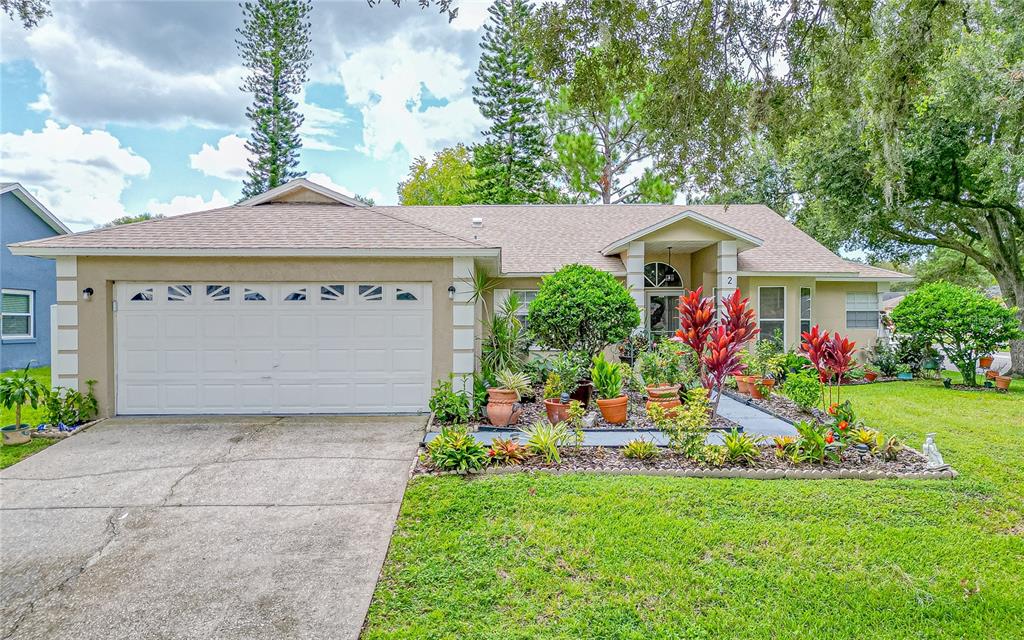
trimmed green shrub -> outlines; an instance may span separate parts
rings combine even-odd
[[[781,391],[802,409],[810,410],[820,403],[822,395],[822,386],[816,372],[808,370],[797,373],[791,373],[787,376]]]
[[[890,314],[896,333],[903,336],[912,336],[929,344],[938,344],[961,373],[965,383],[972,386],[976,384],[975,374],[977,357],[993,353],[1011,340],[1024,337],[1014,309],[1009,308],[979,292],[945,282],[936,282],[924,286],[904,298]]]
[[[625,340],[640,323],[639,309],[626,288],[610,274],[585,265],[573,264],[543,278],[536,297],[529,306],[528,328],[540,347],[565,351],[578,351],[587,354],[588,358],[595,356],[607,346]]]
[[[434,414],[434,421],[440,424],[459,424],[468,422],[470,415],[470,406],[469,399],[465,393],[455,391],[451,380],[439,380],[432,393],[428,406]]]

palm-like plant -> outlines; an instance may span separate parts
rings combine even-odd
[[[21,429],[21,411],[23,406],[27,404],[34,408],[38,406],[40,399],[46,391],[46,387],[33,378],[28,372],[29,368],[26,365],[25,370],[0,378],[0,405],[8,409],[14,408],[15,414],[15,426]]]
[[[516,294],[510,294],[489,320],[486,329],[486,336],[481,343],[481,370],[487,372],[496,372],[505,370],[520,371],[528,353],[529,341],[527,334],[518,316],[521,303]]]

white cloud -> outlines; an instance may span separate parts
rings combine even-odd
[[[451,22],[451,27],[458,31],[475,31],[481,28],[487,21],[489,17],[488,10],[492,3],[491,0],[461,0],[458,4],[458,15],[456,19]]]
[[[356,52],[339,66],[349,102],[361,109],[364,123],[362,151],[376,159],[386,158],[402,147],[412,156],[428,155],[445,145],[474,138],[485,125],[485,121],[472,101],[470,90],[472,72],[455,53],[436,47],[414,47],[402,36],[395,36],[388,41],[364,47]],[[447,102],[439,106],[424,106],[424,100],[430,97]]]
[[[327,151],[336,151],[344,149],[331,140],[338,136],[342,127],[350,122],[342,111],[323,107],[307,101],[305,93],[299,97],[299,111],[304,115],[304,121],[299,130],[301,136],[304,149],[309,149]]]
[[[26,34],[20,47],[41,72],[45,91],[30,107],[66,121],[102,125],[111,122],[179,127],[186,125],[233,127],[242,124],[248,96],[238,89],[243,69],[234,60],[218,66],[183,70],[160,66],[81,29],[71,16],[56,16]]]
[[[380,190],[375,187],[363,193],[359,194],[347,187],[336,183],[329,175],[322,173],[310,173],[303,177],[310,181],[353,198],[354,196],[361,195],[373,199],[376,204],[384,204],[384,197]]]
[[[199,152],[189,155],[190,167],[208,176],[236,181],[244,178],[247,172],[249,154],[245,146],[246,140],[232,133],[222,138],[213,146],[204,142]]]
[[[229,206],[233,204],[216,189],[209,200],[205,200],[201,195],[190,196],[180,195],[176,196],[169,202],[164,203],[151,199],[147,204],[145,210],[155,215],[171,216]]]
[[[128,214],[121,203],[121,195],[130,184],[131,178],[148,176],[150,169],[149,161],[124,146],[114,135],[102,130],[86,131],[76,126],[62,127],[54,121],[47,121],[42,130],[0,134],[0,176],[5,180],[21,182],[49,208],[69,225],[89,227]]]

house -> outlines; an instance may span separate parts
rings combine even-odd
[[[31,366],[49,366],[51,359],[51,339],[50,308],[56,301],[55,265],[53,260],[25,255],[14,256],[8,248],[7,244],[66,235],[71,231],[19,183],[0,183],[0,285],[0,371]]]
[[[791,346],[812,323],[849,333],[862,345],[872,345],[879,331],[879,294],[906,275],[850,262],[838,257],[763,205],[703,206],[649,205],[553,206],[372,207],[300,178],[232,207],[17,244],[11,248],[16,255],[56,258],[61,331],[78,349],[64,352],[54,374],[61,384],[75,385],[94,378],[102,412],[109,414],[252,413],[359,413],[424,411],[434,380],[473,372],[480,335],[480,303],[471,299],[468,281],[480,269],[501,277],[488,306],[515,290],[528,302],[542,277],[569,263],[589,264],[617,275],[635,298],[650,332],[668,335],[675,327],[675,299],[684,288],[700,286],[721,298],[737,287],[752,298],[764,334],[778,333]]]

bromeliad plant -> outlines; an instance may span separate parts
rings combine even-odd
[[[739,290],[722,299],[723,317],[720,322],[715,320],[715,305],[712,298],[702,298],[703,286],[694,291],[690,291],[683,295],[677,308],[680,315],[680,328],[673,339],[690,347],[696,355],[700,368],[700,378],[703,386],[716,394],[711,416],[716,416],[722,388],[728,377],[743,372],[743,367],[739,355],[741,348],[758,334],[753,310],[749,308],[749,299],[742,297]]]
[[[827,332],[821,332],[818,325],[814,325],[809,332],[802,333],[801,350],[805,353],[817,372],[821,383],[828,388],[828,403],[825,399],[825,387],[822,388],[822,407],[830,406],[834,402],[839,403],[840,397],[842,378],[854,367],[853,355],[856,349],[856,343],[836,332],[831,335]]]
[[[488,465],[490,459],[487,448],[472,436],[464,426],[444,426],[441,431],[427,446],[427,454],[434,467],[440,470],[446,470],[464,473],[481,470]]]

